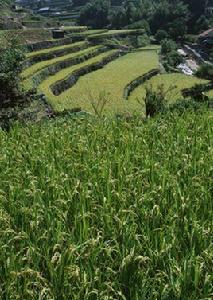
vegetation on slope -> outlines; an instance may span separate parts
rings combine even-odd
[[[169,99],[168,99],[170,103],[174,102],[182,97],[181,92],[184,88],[189,88],[196,85],[197,84],[207,83],[209,81],[196,78],[198,77],[189,76],[179,73],[175,73],[171,74],[165,74],[156,76],[151,79],[144,84],[135,89],[130,96],[129,101],[133,101],[136,99],[141,99],[145,98],[146,92],[146,87],[151,85],[155,90],[160,86],[161,86],[162,84],[167,91],[170,87],[174,87],[168,95],[167,95]]]
[[[2,108],[2,104],[4,107],[4,101],[13,100],[13,98],[17,96],[19,88],[19,84],[20,80],[19,78],[19,74],[21,70],[21,63],[25,57],[23,49],[19,44],[19,40],[14,35],[11,39],[4,35],[1,40],[0,57],[0,108]]]
[[[6,6],[10,4],[11,4],[12,1],[10,0],[0,0],[0,7]]]
[[[64,69],[57,73],[55,75],[48,78],[44,81],[43,81],[39,87],[39,90],[45,94],[49,102],[50,100],[51,104],[57,105],[57,103],[52,102],[52,98],[57,98],[57,97],[53,95],[50,87],[56,83],[62,80],[71,75],[74,71],[78,70],[83,67],[85,67],[92,64],[100,62],[102,59],[107,57],[116,52],[118,51],[116,50],[109,50],[104,53],[102,53],[84,62],[74,66]],[[58,103],[61,108],[62,111],[63,109],[63,104]],[[59,98],[58,100],[55,102],[58,102]]]
[[[136,101],[125,101],[123,95],[125,86],[137,77],[142,75],[154,68],[158,68],[158,56],[156,51],[138,52],[130,53],[110,63],[102,69],[82,77],[73,88],[69,89],[58,97],[52,96],[49,99],[56,109],[63,109],[61,108],[69,109],[79,107],[86,111],[93,112],[93,108],[92,104],[98,105],[98,102],[104,100],[100,97],[105,97],[107,101],[104,109],[104,113],[115,115],[117,113],[144,113],[144,108]]]
[[[83,43],[79,42],[81,43],[76,43],[71,45],[63,46],[62,45],[61,50],[65,50],[69,49],[70,53],[69,52],[66,54],[62,56],[57,56],[49,60],[40,61],[40,62],[34,64],[28,68],[27,68],[21,73],[22,78],[26,78],[45,68],[46,67],[56,63],[67,59],[73,57],[78,56],[89,51],[93,49],[95,49],[102,46],[91,46],[86,48],[87,44]],[[82,46],[83,49],[78,51],[74,51],[76,46]],[[51,51],[52,49],[50,48],[49,50]]]
[[[0,190],[0,293],[3,298],[12,299],[127,299],[135,300],[142,299],[189,300],[210,299],[212,294],[211,278],[212,264],[211,232],[212,220],[212,200],[211,196],[213,123],[212,112],[204,111],[195,113],[188,112],[182,116],[168,115],[145,122],[135,119],[130,124],[124,121],[88,119],[66,119],[25,127],[15,126],[9,134],[0,131],[0,167],[1,171]]]
[[[135,26],[138,28],[146,28],[148,33],[151,30],[154,35],[157,30],[166,30],[172,38],[177,39],[184,36],[185,33],[190,32],[199,32],[200,30],[204,30],[211,26],[212,18],[205,15],[206,0],[196,1],[198,0],[154,0],[150,1],[146,0],[131,0],[117,1],[117,4],[121,6],[115,9],[108,0],[91,0],[85,5],[81,11],[79,20],[81,24],[89,25],[98,28],[106,27],[107,25],[116,28],[122,28],[126,26]]]

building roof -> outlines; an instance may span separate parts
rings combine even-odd
[[[44,7],[42,8],[41,8],[37,11],[40,12],[49,11],[51,9],[48,7]]]

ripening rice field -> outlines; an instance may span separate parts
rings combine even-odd
[[[45,60],[32,65],[32,66],[24,70],[21,75],[23,79],[29,78],[31,76],[43,69],[49,66],[57,63],[63,61],[73,58],[78,56],[83,55],[89,52],[102,47],[103,46],[91,46],[87,48],[77,52],[71,53],[68,54],[60,57],[56,57],[54,58],[49,60]],[[25,85],[26,85],[25,81],[24,84]]]
[[[163,85],[165,90],[166,91],[172,87],[172,89],[168,94],[167,96],[170,103],[174,102],[182,97],[181,93],[181,89],[182,90],[186,88],[190,88],[197,84],[203,84],[209,82],[206,80],[200,79],[194,76],[189,76],[179,73],[174,73],[172,74],[166,74],[158,75],[152,78],[145,83],[146,84],[141,85],[132,92],[129,98],[129,101],[134,101],[138,98],[140,100],[145,98],[146,92],[146,87],[151,85],[154,90],[158,88],[158,86]]]
[[[212,111],[200,110],[195,113],[189,112],[180,116],[175,114],[161,116],[147,121],[135,119],[128,123],[123,120],[88,118],[67,118],[27,126],[15,125],[8,134],[0,130],[0,290],[0,299],[44,299],[77,300],[81,299],[96,300],[108,299],[125,300],[151,300],[155,299],[174,300],[187,300],[212,299],[212,230],[213,118]]]
[[[51,52],[55,52],[59,50],[71,49],[76,46],[80,46],[85,44],[85,42],[83,41],[81,42],[80,42],[72,44],[58,46],[50,48],[38,50],[39,51],[33,51],[26,54],[26,57],[29,58],[41,55],[50,53]]]
[[[128,51],[126,47],[113,49],[107,46],[104,42],[100,40],[100,37],[107,35],[114,37],[135,33],[135,30],[113,30],[109,31],[93,30],[86,30],[79,33],[82,40],[68,45],[62,45],[31,52],[27,54],[27,62],[21,76],[24,89],[28,90],[36,87],[40,93],[44,94],[55,111],[78,109],[89,112],[94,113],[95,107],[104,102],[104,114],[111,115],[127,113],[134,114],[140,114],[145,112],[144,101],[146,91],[146,87],[152,85],[155,89],[160,85],[164,85],[165,91],[172,86],[176,86],[168,95],[169,101],[173,102],[182,97],[181,90],[185,88],[190,88],[196,84],[207,83],[207,81],[177,73],[171,74],[164,74],[155,76],[135,89],[126,100],[124,96],[125,89],[132,81],[154,69],[159,68],[159,45],[149,45],[145,47]],[[93,42],[87,40],[85,35],[91,35]],[[212,96],[211,90],[207,95]],[[74,75],[81,70],[80,74]],[[120,58],[116,54],[120,53]],[[98,65],[97,69],[94,65]]]
[[[108,99],[104,112],[114,114],[114,113],[133,112],[143,109],[137,101],[128,101],[123,99],[123,95],[125,86],[137,77],[146,73],[152,69],[158,67],[158,59],[157,50],[143,52],[141,51],[127,54],[106,65],[103,69],[98,70],[81,77],[78,81],[75,86],[58,96],[54,96],[49,88],[52,83],[58,80],[58,75],[52,77],[44,81],[39,87],[40,91],[44,92],[51,104],[56,110],[71,109],[76,107],[80,107],[84,110],[92,112],[93,111],[91,102],[98,102],[102,94]],[[64,71],[61,72],[61,77],[64,77]]]
[[[212,98],[213,98],[213,90],[209,90],[211,91],[207,92],[207,95]]]

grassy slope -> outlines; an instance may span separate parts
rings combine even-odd
[[[195,84],[206,83],[207,81],[192,76],[188,76],[180,73],[175,73],[173,74],[167,74],[155,76],[144,84],[135,89],[130,96],[129,100],[131,101],[135,101],[135,99],[144,99],[146,92],[145,87],[150,85],[154,88],[155,88],[160,85],[164,85],[165,89],[166,90],[167,90],[171,87],[175,87],[175,89],[170,92],[167,96],[171,99],[170,102],[174,102],[179,98],[181,97],[181,90],[185,88],[189,88],[195,85]]]
[[[150,300],[154,299],[175,300],[211,299],[211,270],[212,264],[211,234],[212,216],[211,181],[213,158],[212,152],[213,130],[213,119],[212,112],[184,114],[180,117],[173,115],[144,122],[135,120],[131,123],[109,120],[63,120],[25,127],[16,127],[8,134],[0,131],[0,167],[1,171],[0,188],[0,286],[1,296],[6,299],[42,299],[45,292],[45,299],[113,299]]]
[[[158,57],[156,51],[149,51],[145,52],[136,52],[128,54],[110,63],[102,69],[82,77],[80,79],[74,87],[61,94],[59,97],[53,96],[50,97],[51,102],[56,109],[67,109],[77,107],[81,107],[85,110],[90,111],[92,110],[91,100],[97,102],[99,97],[100,93],[106,92],[107,96],[109,100],[105,108],[108,113],[119,113],[124,112],[142,110],[137,101],[127,101],[123,100],[123,91],[125,86],[134,79],[139,76],[158,66]]]

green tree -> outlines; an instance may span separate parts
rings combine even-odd
[[[157,3],[155,3],[155,8],[154,12],[150,21],[151,28],[153,32],[155,32],[160,29],[167,30],[170,28],[170,34],[172,38],[176,39],[183,36],[186,33],[187,29],[187,24],[189,16],[189,12],[187,6],[183,2],[179,0],[175,1],[171,0],[162,0]]]
[[[167,32],[168,31],[162,30],[161,29],[157,31],[155,37],[158,42],[162,42],[161,41],[168,38],[169,36]]]
[[[177,44],[172,40],[168,39],[164,39],[163,41],[162,39],[161,46],[161,51],[162,55],[165,55],[171,52],[176,50],[177,48]]]
[[[90,2],[82,9],[82,10],[80,14],[80,24],[93,27],[94,28],[102,28],[106,27],[109,23],[109,16],[110,8],[111,4],[109,0],[94,0]]]
[[[1,51],[0,60],[0,92],[1,96],[0,99],[4,101],[4,98],[9,98],[14,95],[18,91],[19,87],[19,74],[21,70],[21,63],[23,60],[25,56],[24,57],[24,52],[22,47],[20,47],[19,43],[16,37],[11,37],[7,35],[3,35],[5,36],[1,38],[2,43],[0,53]]]

